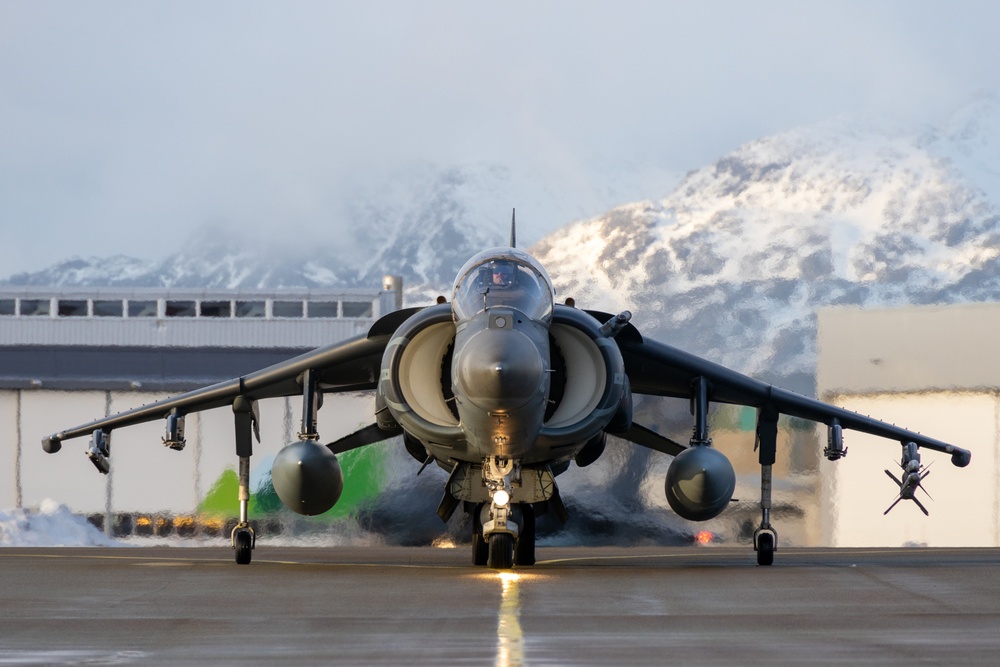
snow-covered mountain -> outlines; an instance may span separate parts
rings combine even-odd
[[[815,363],[815,308],[835,304],[889,305],[996,300],[1000,292],[1000,100],[986,94],[938,126],[918,133],[886,132],[843,121],[795,129],[745,144],[712,164],[690,172],[674,187],[668,178],[654,200],[620,205],[602,215],[554,229],[529,249],[547,266],[561,297],[573,296],[581,306],[612,311],[630,309],[640,330],[743,371],[788,382],[808,392]],[[383,273],[402,273],[411,303],[447,290],[459,265],[482,248],[506,242],[511,201],[518,203],[519,239],[522,248],[552,229],[537,223],[574,212],[558,205],[559,191],[526,203],[517,201],[524,178],[496,165],[436,168],[425,166],[359,192],[348,214],[357,233],[343,242],[282,248],[226,229],[209,227],[161,263],[146,263],[122,257],[66,261],[38,273],[12,276],[10,284],[132,285],[230,287],[377,285]]]
[[[481,163],[456,166],[413,164],[385,176],[359,176],[357,182],[342,185],[353,196],[340,215],[351,224],[329,226],[352,231],[338,235],[320,230],[294,230],[280,220],[264,231],[219,223],[207,225],[180,242],[178,249],[163,260],[153,262],[124,257],[74,257],[37,272],[16,274],[0,284],[47,285],[248,288],[348,286],[378,286],[386,272],[403,276],[405,284],[434,295],[447,291],[460,265],[482,249],[507,243],[512,208],[517,206],[519,245],[526,246],[562,225],[641,195],[638,189],[654,172],[663,183],[661,194],[678,178],[648,170],[629,180],[630,171],[596,191],[585,176],[554,179],[552,187],[540,187],[550,177],[543,171],[510,168],[495,164]],[[168,229],[152,242],[173,238]]]
[[[1000,143],[1000,102],[986,98],[956,115],[946,128],[915,136],[863,130],[839,123],[793,130],[744,145],[712,164],[690,173],[666,199],[623,205],[603,215],[565,227],[546,237],[532,251],[547,266],[559,293],[608,311],[632,310],[639,329],[742,371],[789,381],[806,391],[815,365],[815,308],[826,305],[857,304],[872,306],[997,300],[1000,294],[1000,208],[983,186],[1000,167],[1000,156],[987,149]]]
[[[222,288],[315,287],[350,284],[356,279],[354,271],[339,272],[333,268],[344,264],[335,253],[318,249],[297,257],[279,252],[263,253],[259,247],[244,241],[224,227],[207,226],[186,240],[182,249],[160,262],[151,262],[123,256],[82,258],[78,257],[59,262],[40,272],[15,274],[2,283],[15,286],[99,286],[132,287]]]

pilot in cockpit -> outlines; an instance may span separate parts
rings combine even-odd
[[[513,266],[507,262],[493,261],[491,267],[491,278],[490,285],[494,287],[503,288],[513,287],[515,280],[515,270]]]
[[[552,317],[553,303],[553,292],[550,281],[541,268],[536,265],[531,257],[517,250],[504,248],[485,251],[468,262],[459,273],[455,283],[452,302],[456,320],[467,319],[496,305],[519,310],[532,319],[548,320]]]

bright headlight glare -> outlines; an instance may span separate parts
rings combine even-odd
[[[502,507],[507,505],[510,499],[509,493],[502,489],[499,489],[493,496],[493,501],[497,506]]]

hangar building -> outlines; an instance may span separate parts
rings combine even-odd
[[[882,515],[898,494],[898,489],[883,471],[887,469],[899,478],[901,449],[879,438],[849,431],[844,436],[849,453],[841,462],[820,462],[822,543],[834,546],[1000,546],[1000,470],[997,463],[1000,444],[1000,356],[996,352],[996,333],[1000,328],[1000,303],[973,304],[869,310],[856,307],[823,308],[818,312],[818,346],[817,393],[822,400],[894,423],[972,451],[972,463],[966,468],[953,467],[947,455],[922,449],[922,463],[930,468],[923,484],[930,495],[918,491],[918,497],[930,513],[926,517],[913,502],[903,501],[886,515]]]
[[[42,452],[40,438],[58,430],[258,369],[323,345],[365,332],[377,318],[401,306],[401,279],[387,276],[380,290],[184,290],[109,288],[0,288],[0,460],[0,507],[32,507],[51,497],[79,513],[109,515],[119,511],[172,514],[196,508],[223,472],[236,466],[231,414],[219,409],[187,417],[187,449],[179,453],[160,446],[164,425],[156,422],[114,432],[111,475],[100,475],[85,458],[86,439],[69,440],[55,456]],[[897,495],[883,469],[898,473],[899,447],[878,438],[847,431],[848,457],[838,462],[823,461],[810,434],[792,430],[775,474],[790,488],[775,487],[776,501],[800,508],[779,517],[785,544],[848,546],[1000,546],[1000,357],[988,353],[1000,320],[1000,303],[868,310],[848,306],[819,310],[817,392],[823,400],[911,428],[973,450],[973,462],[967,469],[954,468],[947,456],[925,451],[922,463],[933,464],[925,484],[933,499],[921,497],[931,516],[925,517],[913,503],[903,501],[885,517],[882,513]],[[255,444],[252,476],[270,468],[270,458],[295,437],[300,415],[299,399],[261,401],[261,444]],[[327,442],[371,422],[372,397],[360,395],[329,400],[320,414],[320,433]],[[756,498],[759,468],[746,445],[753,440],[741,425],[716,432],[717,443],[747,475],[741,497]]]
[[[40,439],[53,432],[211,383],[233,378],[318,347],[366,332],[377,318],[402,306],[402,279],[387,275],[380,289],[296,290],[208,290],[113,288],[0,288],[0,460],[0,507],[33,507],[46,498],[57,499],[78,513],[110,513],[121,507],[133,512],[194,509],[223,471],[236,465],[232,415],[220,409],[187,417],[187,449],[177,453],[159,445],[164,424],[152,423],[114,432],[112,439],[112,472],[108,477],[97,472],[85,456],[86,438],[67,441],[59,454],[44,454]],[[255,445],[254,467],[260,469],[285,443],[294,440],[300,417],[300,400],[261,401],[261,445]],[[370,398],[355,397],[331,402],[320,415],[321,434],[330,440],[350,432],[371,415]]]

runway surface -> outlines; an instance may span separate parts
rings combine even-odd
[[[471,567],[467,548],[283,548],[259,546],[250,565],[237,567],[228,548],[0,548],[0,665],[259,664],[430,665],[755,665],[772,664],[994,665],[1000,663],[1000,549],[780,549],[772,567],[757,567],[750,548],[538,548],[538,565],[503,573]]]

